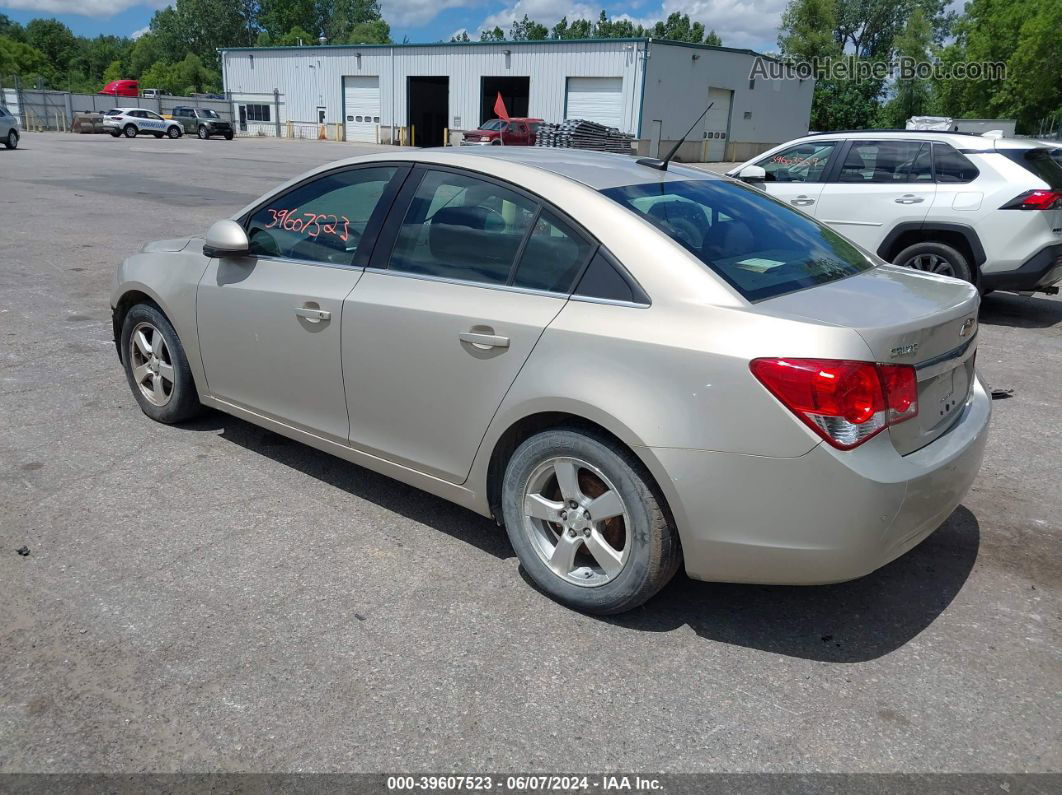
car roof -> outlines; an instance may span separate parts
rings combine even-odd
[[[988,137],[978,133],[969,133],[950,131],[916,130],[851,130],[814,133],[789,141],[786,145],[804,142],[825,141],[837,139],[866,140],[880,140],[897,139],[931,141],[941,141],[949,144],[958,149],[969,151],[984,151],[989,152],[999,149],[1020,149],[1039,148],[1043,145],[1030,139]]]
[[[548,147],[515,147],[464,147],[455,152],[453,148],[441,147],[421,151],[436,154],[452,154],[454,158],[472,158],[468,166],[475,167],[474,159],[485,159],[534,168],[563,176],[597,190],[638,184],[696,179],[723,179],[719,176],[702,170],[671,163],[666,172],[638,163],[635,157],[622,154]]]

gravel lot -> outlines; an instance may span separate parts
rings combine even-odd
[[[744,771],[1062,771],[1062,300],[994,294],[983,303],[979,365],[992,387],[1014,389],[1013,398],[997,401],[986,463],[970,497],[937,533],[905,557],[858,582],[815,588],[753,587],[676,581],[646,608],[604,621],[570,612],[541,596],[523,579],[505,535],[490,522],[438,499],[218,413],[179,429],[154,424],[140,413],[127,387],[111,341],[108,289],[115,264],[148,240],[197,233],[279,182],[314,165],[373,147],[261,140],[156,140],[27,133],[20,149],[0,156],[0,772],[19,771]]]

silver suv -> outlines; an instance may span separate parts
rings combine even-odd
[[[6,107],[0,106],[0,140],[8,150],[16,149],[19,141],[18,124],[17,119]]]
[[[766,191],[817,218],[858,244],[892,263],[962,278],[979,285],[984,292],[998,290],[1058,292],[1053,285],[1062,278],[1062,166],[1041,142],[929,131],[861,131],[809,135],[777,147],[731,171],[730,175],[763,180]]]

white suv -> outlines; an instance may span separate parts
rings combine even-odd
[[[1062,278],[1062,167],[1042,143],[958,133],[923,131],[858,131],[810,135],[778,146],[728,173],[751,182],[761,177],[765,191],[807,212],[886,261],[963,278],[979,285],[983,291],[1000,290],[1058,292],[1054,284]]]
[[[102,123],[104,130],[110,132],[113,137],[123,136],[134,139],[137,135],[147,133],[159,138],[166,136],[173,139],[183,136],[183,128],[180,123],[163,117],[152,111],[139,108],[114,108],[105,113]]]

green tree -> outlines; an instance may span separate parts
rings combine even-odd
[[[70,62],[76,51],[77,39],[67,26],[55,19],[38,19],[31,20],[25,27],[24,36],[25,42],[43,53],[53,68],[58,72],[63,72],[69,67]]]
[[[261,8],[259,16],[259,22],[261,26],[275,42],[297,28],[308,34],[317,27],[318,13],[314,0],[261,0]],[[306,36],[305,44],[316,43],[318,32]]]
[[[526,13],[522,20],[514,22],[511,28],[510,35],[510,39],[516,41],[526,41],[543,40],[548,37],[549,31],[547,27],[539,23],[530,20]]]
[[[0,76],[18,75],[27,81],[38,75],[47,77],[53,73],[46,56],[39,50],[20,41],[15,40],[7,36],[0,36]]]
[[[496,26],[490,31],[485,30],[481,32],[480,41],[494,41],[498,42],[505,41],[505,32],[498,26]]]
[[[121,60],[114,60],[104,71],[102,77],[102,82],[107,83],[116,80],[124,79],[124,72]]]
[[[931,105],[930,85],[928,80],[914,77],[898,77],[893,87],[894,97],[882,108],[882,122],[884,126],[903,127],[907,119],[913,116],[927,113]],[[926,61],[930,58],[933,41],[933,32],[930,24],[921,8],[916,7],[909,18],[905,28],[895,41],[895,54],[899,57],[917,63]]]
[[[468,35],[467,31],[463,30],[450,37],[450,42],[467,42],[472,41]]]
[[[255,27],[244,17],[248,10],[244,0],[176,0],[175,4],[157,11],[151,20],[150,27],[151,33],[155,35],[164,58],[173,63],[179,62],[189,53],[197,55],[202,63],[217,63],[217,49],[223,47],[250,46],[254,40],[252,33]],[[313,18],[311,13],[309,21],[312,27]],[[263,15],[267,5],[263,2]]]
[[[0,37],[4,37],[12,40],[24,42],[24,29],[21,24],[10,19],[7,15],[0,13]]]
[[[342,39],[342,43],[349,44],[391,44],[390,25],[382,18],[371,21],[360,22],[354,25]]]

